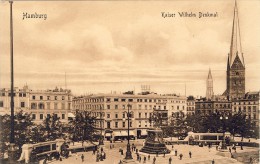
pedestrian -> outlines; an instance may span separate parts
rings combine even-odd
[[[183,156],[182,154],[181,154],[179,155],[180,159],[181,161]]]
[[[78,156],[77,152],[76,151],[75,158],[76,156],[76,161]]]
[[[121,155],[124,155],[123,149],[121,149]]]
[[[229,151],[231,154],[231,148],[229,146]]]
[[[99,154],[97,152],[96,157],[96,162],[99,162]]]
[[[144,156],[144,160],[143,163],[146,163],[146,156]]]
[[[189,153],[190,159],[192,156],[192,154],[190,150]]]
[[[157,150],[156,155],[157,158],[159,154],[159,153]]]
[[[153,160],[153,164],[155,164],[156,160],[156,157],[154,157]]]
[[[96,152],[95,147],[93,147],[93,151],[92,155],[95,155],[95,150]]]
[[[148,156],[148,160],[150,160],[150,153]]]
[[[173,144],[172,147],[172,151],[174,147],[174,146]]]
[[[110,143],[110,149],[112,149],[112,145]]]
[[[175,156],[177,156],[177,150],[175,148]]]
[[[139,154],[137,152],[137,162],[139,159]]]
[[[139,162],[141,162],[141,156],[139,156]]]
[[[218,150],[218,145],[216,145],[216,150]]]
[[[103,152],[103,147],[101,147],[101,152]]]
[[[166,152],[165,151],[163,153],[165,159],[165,157]]]
[[[62,158],[60,156],[59,160],[62,161]]]
[[[212,161],[212,164],[215,164],[214,158]]]
[[[84,161],[84,155],[82,153],[81,157],[83,163]]]
[[[171,164],[172,160],[171,156],[169,159],[169,164]]]

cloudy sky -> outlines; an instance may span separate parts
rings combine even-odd
[[[159,93],[170,93],[185,94],[185,82],[187,95],[198,95],[205,96],[206,90],[206,78],[210,67],[214,81],[214,94],[222,94],[226,86],[226,62],[230,47],[234,0],[216,0],[182,1],[176,0],[174,1],[84,1],[34,2],[30,1],[14,2],[13,6],[14,18],[14,38],[15,86],[20,87],[27,83],[31,89],[51,89],[56,86],[65,88],[65,71],[67,75],[67,86],[76,95],[88,93],[108,93],[112,91],[122,92],[135,89],[136,92],[140,91],[140,85],[151,85],[151,91]],[[246,91],[259,91],[260,77],[260,0],[238,0],[238,5],[242,43],[246,66]],[[9,3],[0,1],[0,87],[10,87],[9,16]],[[202,12],[219,13],[217,18],[181,18],[177,12],[197,13]],[[23,13],[34,14],[47,14],[47,19],[23,19]],[[161,12],[168,12],[177,14],[174,18],[163,18]]]

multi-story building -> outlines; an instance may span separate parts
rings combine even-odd
[[[194,96],[191,96],[187,97],[187,115],[190,115],[195,114],[195,104],[196,100]]]
[[[260,127],[259,126],[259,113],[260,107],[259,109],[260,99],[260,92],[247,92],[243,98],[239,98],[233,99],[232,104],[232,113],[234,114],[238,112],[241,112],[246,115],[247,119],[250,119],[254,126]]]
[[[232,111],[232,102],[228,100],[225,96],[213,96],[215,97],[211,100],[209,100],[205,98],[201,98],[196,100],[195,105],[195,109],[196,113],[207,114],[209,114],[214,112],[227,113],[225,114],[230,113],[231,115]]]
[[[57,87],[53,90],[32,90],[27,87],[29,86],[25,86],[21,89],[17,88],[14,88],[14,108],[15,112],[22,110],[25,112],[31,113],[32,119],[33,119],[35,123],[41,123],[44,118],[49,116],[53,114],[59,117],[60,117],[61,122],[67,122],[68,120],[68,114],[71,109],[71,104],[72,98],[71,91],[69,90],[58,89]],[[2,115],[5,114],[10,114],[10,98],[11,100],[10,93],[10,89],[5,88],[0,90],[0,112]]]
[[[100,94],[77,97],[74,97],[72,102],[73,106],[73,110],[84,110],[91,111],[92,115],[100,118],[100,122],[98,128],[103,130],[107,133],[112,132],[116,133],[119,135],[127,135],[126,131],[128,126],[127,112],[129,108],[131,114],[130,125],[130,134],[135,136],[140,137],[147,134],[146,130],[154,125],[149,123],[149,119],[152,114],[154,110],[163,112],[165,118],[165,114],[170,115],[174,112],[183,111],[186,115],[186,97],[173,94],[165,95],[161,95],[153,93],[139,94],[137,95],[132,92],[128,92],[123,94]],[[111,134],[106,134],[107,137]]]

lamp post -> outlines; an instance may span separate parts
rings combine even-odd
[[[14,131],[14,81],[13,64],[13,26],[12,9],[12,5],[13,1],[10,0],[9,2],[10,4],[10,58],[11,66],[10,64],[11,70],[11,104],[10,102],[11,110],[11,122],[10,126],[11,131],[10,136],[10,141],[8,153],[8,157],[9,163],[15,163],[15,145],[14,138],[15,140]]]
[[[104,141],[103,137],[102,130],[102,122],[103,118],[102,120],[103,116],[103,115],[101,111],[101,107],[100,110],[100,125],[101,131],[101,135],[99,139],[99,145],[104,145],[103,139]]]
[[[128,123],[128,136],[127,140],[128,140],[127,146],[126,157],[125,155],[125,160],[132,160],[133,159],[130,147],[130,140],[129,142],[130,138],[129,134],[130,128],[129,130],[130,126],[130,111],[129,111],[131,107],[131,105],[129,104],[127,105],[128,109],[127,115]]]
[[[224,121],[223,122],[223,136],[221,150],[226,150],[227,148],[225,140],[225,132],[226,128],[225,124],[225,120],[228,120],[228,117],[223,115],[224,116],[220,116],[220,120]]]

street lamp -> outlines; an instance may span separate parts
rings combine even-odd
[[[102,122],[103,118],[102,120],[103,116],[103,115],[101,111],[101,107],[100,110],[100,125],[101,131],[101,135],[99,139],[99,145],[104,145],[103,139],[104,141],[103,137],[102,130]],[[102,117],[101,118],[101,116],[102,116]]]
[[[9,1],[10,5],[10,52],[11,70],[11,104],[10,102],[11,110],[11,122],[10,127],[11,125],[10,141],[8,153],[8,157],[9,163],[15,163],[15,144],[14,139],[15,141],[14,130],[14,85],[14,78],[13,61],[13,26],[12,5],[13,1],[11,0]]]
[[[128,123],[128,136],[127,140],[128,140],[127,146],[126,157],[125,155],[125,160],[132,160],[133,159],[130,147],[130,140],[129,142],[130,138],[129,134],[130,128],[129,130],[130,126],[130,118],[131,114],[130,111],[129,111],[132,106],[129,104],[127,105],[128,109],[127,115]]]
[[[228,149],[227,148],[225,140],[225,132],[226,128],[225,124],[225,120],[228,120],[228,117],[223,115],[224,116],[220,116],[220,120],[224,121],[223,122],[223,136],[221,149],[224,150]]]

